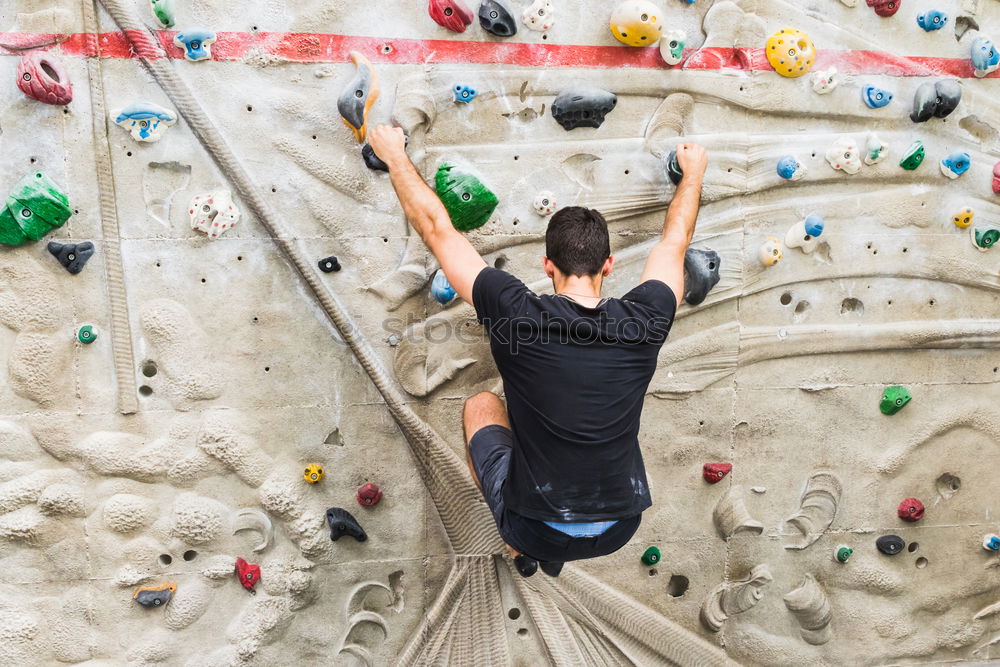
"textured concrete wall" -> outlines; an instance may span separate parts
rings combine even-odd
[[[1000,33],[1000,9],[988,0],[906,0],[891,19],[837,0],[657,0],[668,28],[687,31],[687,64],[668,69],[655,50],[621,48],[606,28],[610,5],[600,0],[554,0],[555,26],[500,41],[474,24],[460,36],[431,22],[424,3],[298,1],[176,3],[177,27],[218,30],[214,60],[188,63],[155,24],[145,0],[0,0],[0,183],[9,190],[27,173],[44,172],[68,194],[74,215],[46,240],[0,251],[0,664],[64,663],[205,665],[352,664],[894,664],[997,659],[999,559],[981,546],[983,535],[999,531],[994,511],[1000,398],[1000,249],[981,252],[950,218],[965,206],[975,208],[975,228],[997,227],[999,210],[991,186],[1000,122],[996,79],[974,77],[967,55],[976,36]],[[672,192],[661,158],[679,136],[705,144],[711,157],[694,246],[719,253],[722,279],[701,306],[682,306],[647,397],[641,436],[654,502],[633,542],[612,556],[567,566],[558,579],[514,573],[462,463],[461,403],[473,391],[499,390],[498,376],[469,306],[437,304],[428,292],[435,261],[409,232],[386,175],[364,169],[358,143],[337,114],[336,98],[354,76],[351,48],[373,61],[382,85],[371,121],[395,119],[410,132],[410,153],[428,179],[445,159],[478,172],[501,201],[489,223],[468,235],[490,262],[547,291],[539,265],[546,222],[530,205],[539,191],[602,210],[610,221],[617,264],[605,293],[618,296],[633,286]],[[810,33],[821,54],[815,70],[838,65],[843,82],[827,96],[813,92],[809,76],[786,80],[770,70],[762,53],[765,37],[788,25]],[[61,60],[74,85],[71,104],[51,107],[26,98],[13,83],[24,45],[37,42]],[[554,96],[579,83],[616,92],[619,103],[600,128],[564,131],[550,115]],[[108,115],[136,101],[154,102],[181,115],[157,143],[138,143]],[[215,241],[190,228],[189,205],[195,195],[230,191],[243,219]],[[917,86],[945,78],[960,79],[963,99],[952,115],[917,125],[907,117]],[[889,158],[852,176],[829,167],[824,156],[835,140],[851,136],[863,147],[870,131],[888,145]],[[761,266],[757,250],[813,212],[827,223],[815,253],[788,248],[776,267]],[[96,252],[79,275],[70,275],[45,248],[51,240],[95,243]],[[368,541],[330,540],[324,512],[346,507],[367,531]],[[913,401],[892,417],[878,411],[882,390],[891,383],[908,386]],[[167,605],[147,610],[132,600],[136,587],[177,586]],[[973,167],[956,181],[943,177],[937,163],[958,149],[971,153]],[[262,566],[256,596],[241,588],[233,570],[236,556]],[[791,153],[809,169],[803,180],[783,182],[774,171],[778,159]],[[896,518],[897,505],[908,496],[922,500],[927,516],[913,525]],[[890,106],[869,110],[860,98],[866,83],[894,92]],[[912,140],[922,139],[928,158],[915,172],[897,166]],[[364,482],[382,486],[385,498],[375,507],[359,507],[353,494]],[[950,16],[945,29],[924,33],[915,17],[935,7]],[[702,480],[703,463],[732,462],[732,473],[714,486]],[[893,533],[908,544],[898,556],[879,554],[875,539]],[[463,83],[479,91],[471,105],[456,104],[450,90]],[[322,465],[326,478],[312,486],[302,479],[306,464]],[[315,262],[336,254],[343,270],[321,274]],[[649,568],[639,558],[653,544],[663,560]],[[846,565],[832,559],[841,543],[855,549]],[[96,328],[95,343],[77,342],[83,325]]]

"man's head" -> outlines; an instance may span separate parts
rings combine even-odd
[[[600,279],[610,273],[613,262],[611,257],[609,235],[606,221],[598,211],[581,207],[572,206],[560,209],[551,217],[546,233],[546,256],[543,263],[547,275],[554,280],[564,280],[570,276],[589,277],[599,284]]]

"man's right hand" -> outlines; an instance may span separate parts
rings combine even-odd
[[[704,147],[694,143],[685,143],[678,145],[676,153],[677,160],[685,179],[692,177],[702,181],[707,167],[708,159],[707,152]]]
[[[401,128],[384,125],[377,125],[368,133],[368,142],[378,158],[380,159],[392,170],[394,164],[399,164],[401,160],[408,160],[405,150],[406,144],[406,136]]]

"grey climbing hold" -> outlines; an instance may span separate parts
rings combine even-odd
[[[556,121],[567,131],[580,127],[586,127],[599,128],[604,121],[606,115],[614,109],[617,103],[617,96],[612,93],[595,87],[579,86],[562,92],[557,96],[552,105],[552,114]]]
[[[365,164],[369,169],[387,172],[389,171],[388,167],[375,153],[369,144],[366,143],[362,149],[362,157]]]
[[[90,242],[71,243],[63,244],[51,240],[47,245],[48,250],[68,272],[75,275],[80,273],[89,259],[95,252],[94,244]]]
[[[517,33],[517,25],[513,15],[508,6],[501,0],[483,0],[480,6],[478,14],[480,23],[484,30],[492,34],[502,37],[509,37]]]
[[[698,305],[703,302],[710,291],[720,280],[720,270],[721,262],[718,253],[710,249],[701,249],[690,247],[686,250],[684,262],[685,280],[685,288],[684,299],[690,306]]]
[[[323,273],[328,273],[340,271],[342,268],[336,256],[329,256],[318,261],[318,266]]]
[[[675,186],[679,185],[683,177],[683,172],[677,159],[676,150],[672,150],[665,161],[665,167],[668,177]]]
[[[961,99],[962,92],[960,84],[956,80],[946,79],[935,83],[927,82],[920,85],[914,97],[913,106],[910,117],[913,122],[924,122],[933,117],[943,118],[949,115],[957,106]]]
[[[887,535],[877,538],[876,543],[877,549],[882,553],[889,556],[893,556],[899,554],[903,550],[905,543],[903,539],[895,535]]]
[[[346,510],[341,508],[333,507],[326,510],[326,518],[331,531],[331,540],[336,541],[345,535],[353,537],[359,542],[363,542],[367,540],[367,535],[355,518]]]

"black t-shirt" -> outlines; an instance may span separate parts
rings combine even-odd
[[[581,522],[625,519],[637,515],[652,504],[637,436],[645,393],[656,367],[657,355],[671,327],[676,308],[676,298],[666,283],[649,279],[621,298],[606,299],[591,309],[563,296],[534,294],[520,280],[503,271],[486,267],[476,278],[472,293],[478,319],[489,331],[491,349],[503,381],[513,436],[513,448],[508,478],[503,491],[505,504],[517,514],[542,521]]]

